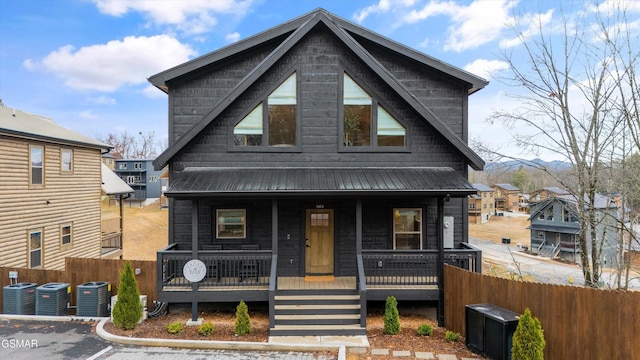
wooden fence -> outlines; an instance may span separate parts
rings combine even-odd
[[[76,286],[89,282],[109,282],[111,286],[111,295],[117,295],[121,271],[124,267],[125,260],[110,259],[65,258],[65,270],[47,270],[7,267],[0,267],[0,284],[2,288],[10,284],[9,271],[18,271],[18,282],[24,282],[35,283],[39,286],[48,283],[69,283],[71,287],[70,303],[72,307],[76,305]],[[130,260],[133,269],[140,269],[140,274],[136,278],[140,294],[147,295],[147,306],[151,309],[156,298],[156,261],[144,261]],[[0,309],[2,309],[2,300],[0,296]]]
[[[576,286],[556,285],[508,280],[470,272],[451,266],[446,266],[444,274],[445,288],[445,328],[458,332],[465,336],[465,305],[484,303],[490,303],[521,314],[528,308],[541,322],[546,343],[545,359],[640,359],[640,349],[636,339],[640,331],[640,291],[620,291],[595,289]]]

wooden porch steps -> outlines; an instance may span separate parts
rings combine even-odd
[[[270,330],[270,336],[310,336],[333,335],[366,335],[366,328],[361,326],[362,313],[361,315],[360,297],[355,290],[284,290],[278,291],[274,298],[274,326]]]

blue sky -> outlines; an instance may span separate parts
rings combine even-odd
[[[519,149],[510,147],[508,133],[498,124],[491,125],[485,120],[494,108],[504,106],[505,87],[493,78],[497,71],[506,69],[506,63],[499,58],[503,50],[518,52],[520,46],[507,25],[515,20],[525,23],[529,17],[538,16],[551,25],[559,19],[558,1],[498,0],[452,1],[440,0],[118,0],[2,0],[0,5],[0,97],[6,106],[49,117],[61,125],[88,136],[101,137],[126,130],[130,133],[154,131],[157,140],[167,139],[167,95],[146,82],[148,77],[179,64],[270,28],[320,7],[405,45],[485,78],[492,82],[485,89],[471,96],[469,105],[470,139],[483,139],[495,146],[502,146],[516,157]],[[583,1],[569,0],[571,11],[581,11],[588,7]]]

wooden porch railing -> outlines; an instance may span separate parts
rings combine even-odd
[[[206,277],[200,282],[200,286],[213,287],[242,287],[269,286],[272,263],[272,250],[199,250],[198,257],[207,267]],[[178,250],[175,243],[157,252],[159,270],[162,275],[161,289],[187,287],[191,287],[191,283],[182,275],[184,265],[192,258],[192,250]]]
[[[102,249],[122,249],[122,233],[120,232],[112,232],[108,233],[103,233],[101,237],[101,245]]]

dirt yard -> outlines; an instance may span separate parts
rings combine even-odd
[[[469,236],[474,238],[491,241],[497,243],[501,243],[503,238],[511,238],[511,245],[520,244],[529,246],[530,240],[530,230],[527,229],[530,224],[527,215],[510,217],[508,216],[493,216],[488,222],[481,224],[469,224]]]

